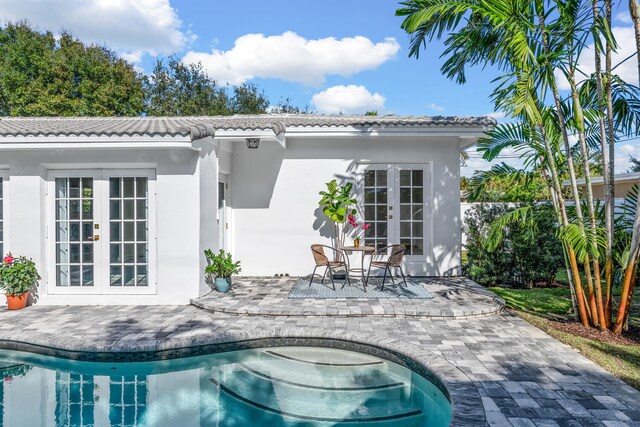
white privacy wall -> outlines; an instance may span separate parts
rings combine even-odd
[[[203,168],[207,170],[207,181],[215,182],[215,168],[211,171],[211,152],[204,151],[197,152],[188,148],[160,149],[109,148],[105,149],[62,149],[19,151],[3,151],[0,161],[0,166],[9,172],[8,196],[9,200],[4,220],[8,226],[7,251],[33,258],[43,278],[38,289],[38,302],[46,304],[186,304],[189,299],[201,293],[199,285],[203,282],[201,248],[213,244],[212,239],[217,239],[216,232],[209,238],[209,226],[204,227],[205,237],[201,238],[200,227],[201,215],[211,215],[211,205],[200,205],[200,199],[206,200],[200,192],[214,191],[215,185],[205,189],[199,179],[200,163],[206,163]],[[157,237],[156,264],[157,290],[155,295],[49,295],[44,282],[55,279],[46,272],[46,251],[45,239],[46,225],[45,198],[47,171],[53,169],[106,169],[125,168],[154,169],[156,174],[156,212],[150,212],[157,220]],[[108,262],[108,254],[103,258]]]
[[[319,193],[327,182],[334,178],[341,182],[352,178],[357,164],[382,163],[431,164],[431,224],[425,223],[426,230],[431,230],[431,242],[425,260],[414,274],[435,275],[459,275],[460,254],[459,151],[458,139],[384,139],[380,137],[354,138],[298,138],[288,137],[286,150],[275,142],[262,140],[258,149],[250,150],[238,143],[233,150],[231,180],[234,238],[234,256],[242,262],[244,275],[272,275],[277,274],[308,275],[314,267],[309,245],[316,243],[330,244],[331,224],[327,224],[322,213],[318,208]]]

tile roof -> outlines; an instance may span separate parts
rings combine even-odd
[[[289,128],[310,127],[354,127],[358,128],[377,127],[412,127],[416,128],[456,126],[467,127],[495,127],[496,121],[490,117],[398,116],[357,116],[301,114],[266,114],[260,115],[209,116],[197,117],[35,117],[0,117],[0,137],[33,136],[183,136],[189,136],[193,140],[215,135],[216,130],[271,130],[276,134],[281,134]]]

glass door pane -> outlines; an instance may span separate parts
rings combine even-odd
[[[148,254],[149,250],[148,231],[148,177],[111,177],[109,182],[109,284],[113,287],[148,287]]]
[[[63,177],[55,179],[55,284],[59,287],[94,287],[94,266],[94,179],[90,177]]]
[[[401,244],[405,246],[406,250],[405,255],[424,255],[424,173],[423,169],[400,169],[398,174],[399,188],[399,207],[400,215],[399,238]]]
[[[388,185],[388,171],[385,169],[370,169],[364,171],[364,221],[371,225],[365,232],[365,236],[364,243],[369,246],[373,246],[379,249],[388,245],[388,200],[389,196]]]

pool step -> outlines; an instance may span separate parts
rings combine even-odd
[[[221,391],[221,399],[227,400],[231,398],[238,404],[244,405],[244,409],[228,413],[225,417],[230,425],[248,425],[243,422],[260,423],[250,425],[269,425],[270,427],[296,425],[320,425],[335,426],[362,425],[368,423],[367,425],[402,427],[417,426],[424,425],[426,417],[422,410],[415,407],[393,406],[393,413],[381,412],[373,413],[366,407],[367,411],[358,410],[358,408],[351,408],[342,401],[334,402],[330,405],[325,407],[325,402],[307,400],[304,404],[280,406],[279,399],[274,398],[269,402],[256,399],[256,394],[260,393],[259,389],[238,391],[233,389],[226,383],[218,382],[215,378],[211,378],[211,382]],[[222,406],[231,407],[228,403]],[[242,419],[232,419],[236,417],[242,417]]]
[[[372,421],[394,419],[406,416],[418,415],[420,405],[415,405],[410,385],[402,382],[386,382],[370,386],[364,386],[344,381],[339,385],[329,384],[312,384],[303,380],[290,380],[291,376],[285,377],[275,376],[264,366],[260,369],[253,366],[238,364],[232,370],[226,369],[215,374],[210,380],[226,393],[248,404],[276,413],[295,415],[302,419],[323,419],[336,421],[348,418],[355,418]]]

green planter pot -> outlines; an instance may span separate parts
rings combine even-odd
[[[230,278],[216,278],[215,281],[215,286],[217,291],[220,292],[224,293],[228,292],[228,291],[230,287]]]

